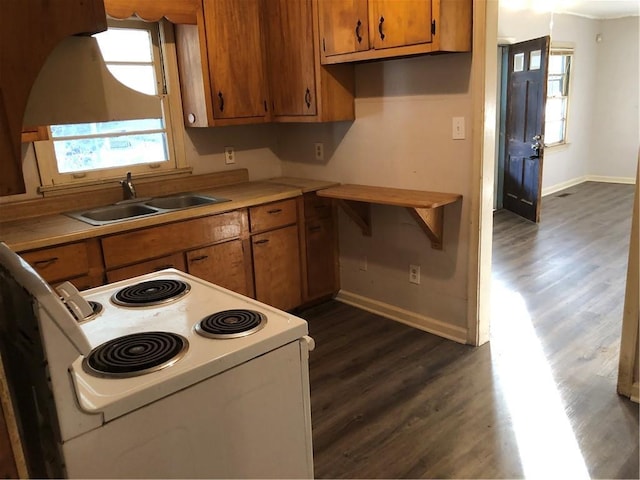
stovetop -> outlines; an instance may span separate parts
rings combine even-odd
[[[114,417],[145,404],[152,398],[167,390],[176,391],[303,337],[308,331],[306,322],[295,316],[174,269],[173,268],[81,292],[87,301],[100,303],[104,309],[98,315],[79,324],[93,349],[115,338],[145,332],[168,332],[182,336],[188,341],[188,347],[179,360],[167,367],[137,376],[120,378],[98,376],[83,367],[83,357],[79,357],[70,368],[82,409],[88,412],[104,411],[106,419]],[[266,318],[266,322],[249,335],[221,339],[206,337],[196,332],[196,323],[220,311],[243,309],[256,311]],[[178,299],[158,305],[129,307],[114,303],[113,295],[127,286],[158,279],[185,282],[190,286],[188,292]]]

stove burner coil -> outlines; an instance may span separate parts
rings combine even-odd
[[[252,334],[263,328],[267,324],[267,319],[265,315],[257,311],[241,309],[234,309],[217,312],[202,319],[195,327],[196,332],[204,337],[220,339],[236,338]]]
[[[83,362],[83,367],[87,373],[101,377],[122,378],[137,376],[160,370],[174,364],[183,357],[188,348],[188,340],[180,335],[168,332],[140,332],[112,339],[93,349]]]
[[[147,281],[125,287],[114,294],[112,298],[113,303],[121,306],[136,307],[151,306],[165,303],[176,300],[189,292],[190,286],[186,283],[180,280],[164,279],[158,279]]]

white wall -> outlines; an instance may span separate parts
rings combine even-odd
[[[466,330],[468,241],[469,237],[472,147],[472,109],[470,90],[471,54],[444,55],[369,63],[356,66],[356,121],[336,124],[281,126],[278,154],[283,161],[283,175],[335,180],[339,182],[411,189],[461,193],[464,202],[445,207],[444,250],[433,250],[426,236],[403,208],[374,205],[372,209],[372,237],[364,237],[354,223],[342,213],[340,217],[341,282],[344,291],[383,303],[381,308],[391,308],[401,318],[431,327],[438,327],[440,321],[454,327],[453,335],[464,339]],[[452,120],[454,116],[466,117],[467,140],[451,140]],[[409,263],[421,265],[422,282],[419,286],[408,282]],[[325,142],[325,163],[313,160],[313,142]],[[359,270],[359,264],[366,255],[368,271]]]
[[[596,46],[597,54],[596,89],[597,93],[593,107],[593,150],[590,155],[589,174],[597,176],[631,178],[635,177],[639,143],[640,127],[638,106],[639,102],[640,82],[639,74],[640,44],[639,31],[640,17],[628,17],[600,22],[598,30],[602,39]]]
[[[245,168],[249,170],[250,180],[281,176],[281,162],[274,152],[277,144],[277,126],[270,124],[264,125],[240,126],[209,128],[187,128],[185,138],[185,152],[188,164],[193,168],[193,174],[200,174],[240,168]],[[225,164],[224,146],[233,146],[236,163],[229,165]]]
[[[569,46],[575,48],[571,76],[567,144],[545,149],[542,186],[545,193],[588,179],[633,181],[638,144],[638,17],[615,20],[599,20],[571,15],[509,10],[501,6],[499,12],[498,37],[504,39],[510,38],[514,43],[551,34],[551,46]],[[626,74],[625,79],[614,86],[610,78],[603,79],[605,69]],[[609,42],[596,43],[596,34],[612,30]],[[607,122],[606,137],[602,134],[604,117],[616,116],[616,123]],[[612,143],[622,139],[621,143],[612,150]],[[617,156],[615,161],[611,161],[611,155],[614,151]],[[616,132],[612,137],[613,125],[617,125]],[[622,48],[618,53],[614,53],[614,48]]]

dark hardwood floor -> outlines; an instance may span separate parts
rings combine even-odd
[[[494,216],[492,342],[476,348],[449,341],[334,301],[299,312],[308,322],[317,347],[310,357],[310,368],[315,474],[317,478],[519,478],[537,476],[543,478],[639,478],[639,407],[616,393],[617,368],[633,191],[632,185],[585,183],[543,199],[541,224],[535,225],[502,210]]]

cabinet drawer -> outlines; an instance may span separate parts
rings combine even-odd
[[[80,276],[88,274],[90,271],[91,260],[96,260],[90,257],[91,253],[86,242],[79,242],[33,251],[20,254],[25,261],[32,265],[35,269],[46,281],[51,282]]]
[[[106,268],[113,268],[140,262],[152,258],[171,254],[189,249],[203,246],[221,241],[240,237],[246,224],[246,210],[239,210],[221,214],[138,230],[103,238],[102,245]]]
[[[250,228],[252,233],[268,230],[291,224],[296,223],[297,219],[296,199],[289,199],[283,201],[275,202],[250,208],[249,212],[250,222]]]
[[[183,253],[177,253],[175,254],[129,266],[106,272],[107,280],[110,283],[161,270],[168,268],[175,268],[179,270],[186,271],[184,257]]]
[[[318,218],[327,218],[331,216],[332,212],[332,198],[320,197],[314,193],[308,193],[304,195],[304,211],[305,219]]]

